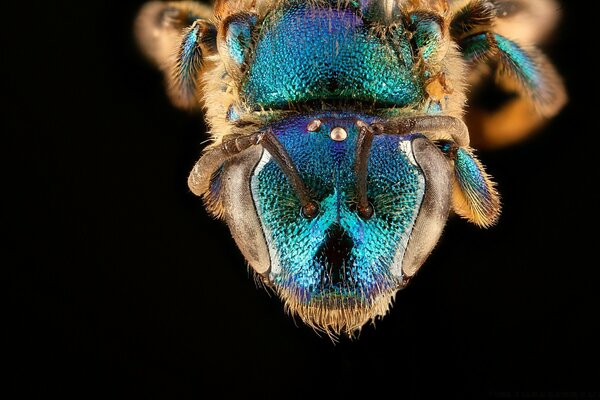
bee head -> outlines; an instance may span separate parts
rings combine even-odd
[[[451,164],[441,150],[423,135],[378,135],[374,137],[367,167],[367,197],[373,213],[360,213],[357,202],[356,159],[360,125],[354,114],[324,113],[315,121],[314,117],[299,116],[271,125],[271,131],[288,155],[317,209],[308,214],[303,209],[301,197],[272,151],[256,146],[232,158],[213,173],[208,189],[211,198],[217,201],[239,247],[254,270],[280,294],[289,309],[311,325],[335,334],[354,331],[376,316],[385,314],[396,291],[402,288],[417,271],[438,240],[449,213],[452,184]]]
[[[204,106],[213,139],[189,177],[190,189],[203,198],[210,213],[227,221],[233,237],[254,271],[283,298],[288,309],[310,325],[331,334],[350,333],[387,311],[396,291],[404,287],[417,272],[437,242],[450,210],[484,228],[497,222],[501,204],[494,185],[469,145],[469,130],[463,121],[469,74],[475,83],[489,68],[517,97],[494,114],[501,117],[482,116],[494,129],[482,128],[482,135],[518,137],[531,131],[547,117],[555,115],[566,102],[566,93],[557,72],[539,50],[522,46],[503,34],[524,11],[519,2],[478,0],[217,0],[213,9],[194,2],[150,2],[141,10],[136,29],[142,49],[165,74],[171,99],[180,107],[194,111]],[[522,119],[527,109],[534,116],[512,128],[510,115]],[[488,68],[473,67],[491,58]],[[539,31],[539,25],[528,24],[530,33]]]

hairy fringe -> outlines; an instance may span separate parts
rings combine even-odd
[[[298,316],[306,324],[318,332],[323,333],[335,341],[342,335],[355,339],[363,326],[369,322],[375,323],[376,319],[385,316],[391,308],[396,293],[399,289],[394,288],[380,293],[367,304],[340,302],[335,306],[328,305],[324,306],[317,301],[308,303],[300,301],[299,297],[285,289],[278,288],[277,292],[284,302],[285,311],[294,316]]]

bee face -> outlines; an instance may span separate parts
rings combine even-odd
[[[288,310],[300,316],[309,325],[333,335],[354,333],[369,321],[386,314],[395,293],[413,277],[437,243],[450,211],[482,227],[496,223],[500,210],[500,199],[490,178],[470,146],[471,135],[463,119],[467,77],[482,80],[481,70],[473,66],[493,57],[500,82],[516,92],[516,102],[499,111],[502,121],[527,114],[533,116],[529,122],[512,125],[530,128],[558,112],[567,98],[559,76],[545,57],[536,50],[527,50],[493,29],[500,18],[503,32],[510,31],[514,11],[504,12],[507,2],[478,0],[377,0],[359,1],[319,0],[220,0],[213,9],[191,2],[164,3],[152,2],[142,10],[137,32],[146,53],[165,71],[170,95],[178,106],[195,110],[203,103],[214,141],[205,151],[188,178],[191,191],[202,197],[209,211],[227,222],[235,241],[255,272],[282,297]]]
[[[374,213],[367,218],[357,211],[355,159],[359,130],[355,114],[321,113],[316,120],[305,116],[291,118],[273,125],[273,134],[288,151],[290,158],[298,167],[298,173],[318,206],[318,212],[308,218],[302,211],[302,205],[289,180],[268,152],[263,150],[231,161],[219,179],[223,190],[227,192],[226,218],[240,247],[253,267],[276,289],[289,307],[314,326],[325,327],[333,333],[355,330],[375,316],[386,312],[395,292],[404,286],[420,266],[436,242],[448,216],[451,191],[451,171],[449,162],[439,149],[423,135],[378,135],[374,137],[368,165],[368,197]],[[368,116],[359,116],[362,122],[372,122]],[[232,178],[244,170],[240,179]],[[343,319],[338,317],[345,314],[352,317]]]

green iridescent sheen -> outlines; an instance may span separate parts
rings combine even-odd
[[[360,218],[353,208],[355,203],[355,177],[353,167],[357,136],[356,117],[370,122],[368,117],[349,114],[330,114],[310,117],[305,116],[288,119],[274,126],[274,132],[290,154],[313,198],[320,202],[320,213],[314,220],[301,217],[299,200],[276,162],[272,160],[258,168],[252,180],[253,195],[260,219],[272,252],[272,278],[276,285],[294,293],[299,300],[309,301],[321,298],[348,298],[367,302],[379,293],[397,287],[399,277],[391,275],[397,253],[403,253],[423,198],[424,180],[420,168],[411,163],[400,145],[404,140],[409,147],[411,138],[392,135],[375,136],[368,166],[368,196],[376,211],[374,216],[366,221]],[[333,276],[324,251],[334,236],[347,242],[343,257],[342,267],[337,276]],[[329,133],[336,126],[345,127],[349,136],[343,143],[330,140]],[[307,132],[306,125],[317,116],[324,122],[319,132]]]
[[[499,57],[511,73],[515,74],[517,78],[527,86],[533,90],[539,89],[542,84],[542,75],[540,71],[540,67],[531,54],[529,54],[520,46],[516,43],[500,35],[496,34],[489,36],[485,33],[481,33],[470,36],[461,42],[461,47],[464,58],[470,61],[473,61],[489,55],[497,47]]]
[[[463,193],[474,198],[481,199],[481,203],[490,205],[492,196],[489,189],[486,179],[480,167],[473,156],[468,151],[463,148],[459,148],[456,153],[455,166],[455,171],[457,179]]]
[[[485,32],[467,37],[460,43],[461,47],[461,51],[464,59],[472,62],[480,59],[488,55],[491,49],[490,41]]]
[[[418,102],[423,96],[421,79],[413,75],[413,62],[410,50],[409,40],[400,27],[396,28],[384,38],[377,37],[354,9],[332,7],[318,8],[310,6],[303,2],[286,3],[284,9],[273,11],[262,23],[257,32],[257,42],[248,63],[249,69],[242,87],[242,92],[248,102],[256,108],[285,108],[294,103],[320,101],[350,100],[399,107]]]
[[[539,69],[539,67],[533,58],[516,43],[500,35],[496,34],[494,36],[497,42],[498,47],[502,53],[506,62],[510,63],[512,67],[511,70],[517,74],[519,78],[532,87],[537,88],[541,83],[541,75]]]
[[[419,53],[423,60],[428,61],[433,57],[438,50],[443,36],[440,25],[437,21],[426,15],[417,14],[412,16],[411,20],[415,25],[415,31],[413,37],[415,43],[419,49]]]
[[[233,21],[229,24],[225,41],[226,39],[227,48],[233,60],[238,64],[243,64],[246,52],[250,44],[253,26],[256,22],[256,17],[251,15],[247,17]]]

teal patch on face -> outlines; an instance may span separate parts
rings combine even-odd
[[[273,132],[288,152],[313,198],[320,203],[320,213],[313,219],[306,219],[301,214],[301,205],[287,178],[266,151],[255,170],[252,180],[252,194],[269,248],[271,260],[271,278],[275,285],[306,304],[314,301],[368,304],[379,294],[395,289],[401,281],[401,261],[423,198],[425,182],[421,170],[411,159],[411,138],[392,135],[375,136],[368,165],[368,197],[376,212],[370,220],[362,220],[355,211],[355,186],[354,163],[357,137],[356,116],[344,114],[319,115],[322,124],[318,132],[308,132],[306,127],[313,118],[294,117],[272,126]],[[329,135],[334,127],[343,127],[349,136],[343,141],[333,141]],[[371,123],[369,118],[360,118]]]
[[[409,40],[400,26],[392,30],[385,39],[376,37],[355,10],[335,7],[331,8],[319,8],[299,2],[282,10],[275,11],[265,19],[261,27],[257,27],[258,42],[249,63],[250,67],[241,91],[248,102],[257,107],[287,108],[292,103],[318,101],[352,100],[389,106],[403,106],[419,101],[422,97],[421,82],[411,74],[413,66]]]

